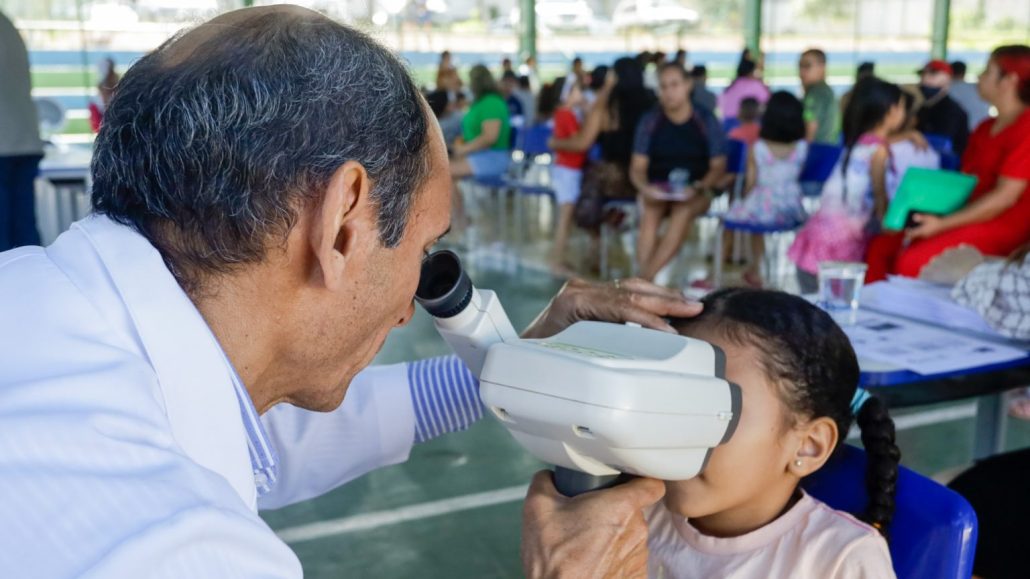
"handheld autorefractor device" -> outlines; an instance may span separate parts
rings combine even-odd
[[[434,317],[437,330],[480,381],[480,397],[488,409],[534,457],[555,465],[555,485],[566,497],[617,484],[620,476],[635,475],[668,480],[685,480],[702,472],[712,448],[730,439],[740,416],[741,398],[739,387],[725,380],[725,359],[722,350],[704,341],[630,325],[582,321],[547,339],[520,339],[494,292],[475,289],[454,252],[437,251],[424,259],[416,300]]]

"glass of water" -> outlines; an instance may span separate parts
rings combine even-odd
[[[864,281],[867,268],[866,263],[829,261],[819,263],[818,286],[819,284],[818,304],[841,324],[852,324],[856,322],[859,305],[860,294]]]

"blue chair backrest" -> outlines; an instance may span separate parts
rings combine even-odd
[[[742,174],[746,172],[747,164],[747,144],[737,139],[729,139],[727,142],[727,166],[726,170],[731,173]]]
[[[545,124],[539,124],[528,128],[524,128],[521,132],[522,135],[519,149],[523,151],[527,159],[546,154],[550,152],[546,142],[552,137],[553,129]]]
[[[934,481],[901,466],[897,485],[896,512],[889,530],[891,539],[889,545],[894,568],[898,579],[968,579],[971,575],[977,536],[977,519],[971,505],[960,495]],[[862,513],[868,501],[865,486],[866,452],[855,447],[844,445],[821,470],[803,480],[802,485],[808,493],[836,509],[852,513]]]
[[[812,143],[809,147],[808,155],[799,178],[801,183],[825,183],[831,175],[843,151],[843,147],[822,143]]]
[[[731,118],[727,118],[723,120],[723,131],[727,134],[734,129],[740,126],[740,122],[738,118],[733,117]]]
[[[955,171],[959,171],[961,166],[961,160],[954,152],[940,152],[940,165],[941,169]]]
[[[931,147],[941,154],[950,154],[954,152],[952,140],[947,136],[936,134],[926,133],[924,136]]]

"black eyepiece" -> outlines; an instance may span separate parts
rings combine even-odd
[[[422,262],[420,279],[415,298],[418,303],[431,315],[438,318],[450,318],[462,312],[470,303],[474,290],[470,279],[463,269],[459,258],[453,251],[441,250],[428,255]]]

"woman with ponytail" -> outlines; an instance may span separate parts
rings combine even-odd
[[[998,115],[982,122],[972,134],[962,159],[961,172],[977,176],[978,182],[966,206],[948,216],[916,215],[917,226],[902,232],[880,235],[871,242],[867,258],[868,265],[867,282],[883,279],[889,274],[917,277],[923,268],[935,257],[948,249],[962,245],[971,245],[985,255],[1003,257],[1030,241],[1030,194],[1026,193],[1030,178],[1030,45],[1009,45],[994,50],[978,83],[979,94],[998,110]]]
[[[894,425],[882,401],[857,388],[860,367],[847,337],[829,315],[798,296],[766,290],[734,288],[717,291],[705,298],[703,312],[695,318],[673,322],[679,333],[710,342],[726,352],[726,378],[741,387],[741,418],[731,439],[713,449],[702,475],[685,481],[667,481],[664,501],[645,512],[649,526],[649,573],[651,577],[680,578],[732,577],[738,579],[780,577],[817,577],[821,579],[894,577],[886,540],[893,514],[900,453],[895,443]],[[839,447],[854,422],[859,426],[868,458],[867,485],[869,500],[862,512],[851,514],[837,511],[803,492],[799,481],[820,469]]]
[[[870,237],[876,232],[887,206],[886,175],[891,168],[888,138],[905,122],[906,109],[902,91],[898,86],[876,78],[866,78],[856,84],[844,114],[843,131],[845,142],[843,155],[823,188],[820,208],[799,232],[788,253],[789,258],[797,265],[799,285],[804,293],[815,293],[819,263],[823,261],[863,261]]]

